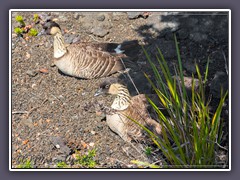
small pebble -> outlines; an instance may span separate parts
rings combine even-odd
[[[74,17],[75,19],[79,19],[80,16],[79,13],[75,12],[77,13],[74,13]]]
[[[58,149],[60,149],[60,145],[58,143],[55,147]]]
[[[91,131],[91,134],[94,135],[97,133],[95,131]]]
[[[34,88],[38,85],[34,84],[31,84],[33,85],[30,87]]]
[[[97,20],[100,21],[104,21],[105,20],[105,16],[103,14],[99,14],[97,17]]]
[[[32,77],[34,77],[39,73],[37,71],[33,70],[29,70],[25,73],[28,75]]]
[[[88,144],[90,145],[89,146],[93,147],[94,145],[94,143],[92,142]]]

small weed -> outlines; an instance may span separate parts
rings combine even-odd
[[[18,168],[33,168],[31,160],[27,159],[29,160],[23,161],[21,161],[23,162],[16,167]]]
[[[22,27],[25,27],[25,23],[22,16],[16,16],[16,18],[15,18],[17,22],[19,22]]]
[[[27,34],[29,36],[37,36],[38,34],[38,33],[37,29],[33,28],[35,24],[37,24],[39,22],[39,18],[38,14],[34,14],[33,17],[33,23],[26,25],[26,23],[24,21],[22,16],[16,16],[16,21],[20,23],[20,26],[14,28],[14,32],[19,36],[24,36],[22,35]]]
[[[147,168],[145,167],[154,168],[162,168],[160,166],[153,164],[147,163],[149,162],[144,162],[136,160],[132,160],[131,163],[135,164],[140,168]]]
[[[39,15],[38,14],[34,14],[33,20],[35,24],[36,23],[37,23],[39,19]]]
[[[68,168],[68,166],[64,161],[60,161],[62,162],[59,162],[56,164],[57,168]]]
[[[32,36],[37,36],[38,35],[38,31],[36,29],[32,28],[29,30],[29,35]]]
[[[145,152],[146,155],[149,156],[152,154],[152,148],[150,147],[146,147]]]
[[[17,27],[15,29],[14,27],[14,31],[19,37],[23,32],[23,30],[21,28]]]
[[[96,155],[96,150],[94,149],[92,150],[90,150],[87,155],[84,155],[80,156],[79,154],[76,156],[77,162],[79,165],[89,168],[94,168],[96,166],[96,162],[95,162],[94,158]]]

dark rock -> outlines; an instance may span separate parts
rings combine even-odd
[[[105,15],[104,14],[100,14],[97,16],[97,20],[100,21],[104,21],[105,19]]]

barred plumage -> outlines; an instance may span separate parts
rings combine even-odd
[[[124,67],[122,63],[121,58],[127,57],[125,55],[106,51],[109,49],[107,43],[92,44],[83,42],[67,45],[64,44],[64,42],[60,27],[56,22],[52,21],[47,22],[42,25],[47,34],[53,35],[54,39],[54,62],[57,67],[64,73],[71,76],[88,79],[103,77],[105,77],[117,72],[124,70]],[[132,44],[139,44],[135,41],[133,41]],[[114,44],[116,47],[118,46]]]
[[[161,125],[149,116],[147,109],[147,100],[144,94],[142,94],[132,97],[130,95],[127,88],[124,85],[120,84],[113,79],[109,80],[107,79],[101,84],[99,89],[95,95],[99,95],[103,93],[114,95],[116,96],[111,106],[112,113],[106,114],[106,119],[107,123],[111,130],[118,134],[122,139],[126,141],[137,140],[142,140],[146,138],[145,133],[143,129],[138,125],[128,118],[129,117],[135,120],[139,123],[148,128],[156,134],[161,136]]]

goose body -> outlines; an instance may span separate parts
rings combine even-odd
[[[130,119],[128,117],[132,118],[142,125],[148,128],[156,134],[161,136],[161,128],[160,124],[150,117],[147,110],[147,100],[144,94],[141,94],[131,97],[126,86],[124,85],[106,80],[106,81],[101,84],[99,89],[96,93],[96,95],[101,95],[99,94],[105,93],[110,94],[116,96],[112,103],[110,112],[106,114],[106,121],[111,130],[118,134],[122,139],[128,142],[132,140],[142,140],[146,138],[145,133],[143,129],[138,125]]]
[[[80,78],[90,79],[109,76],[114,73],[124,70],[124,66],[121,59],[124,55],[117,53],[121,53],[120,46],[117,46],[114,53],[106,51],[106,44],[101,44],[79,43],[67,45],[64,43],[64,39],[62,35],[60,27],[57,23],[53,21],[49,21],[44,24],[43,27],[46,33],[52,35],[54,38],[54,64],[64,73],[68,75],[73,76]]]

